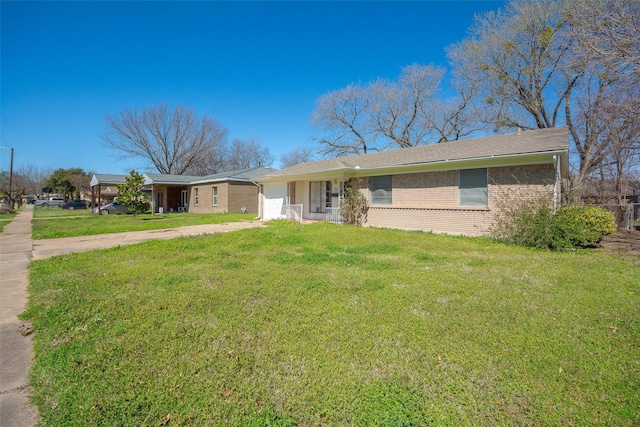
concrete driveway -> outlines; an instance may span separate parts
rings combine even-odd
[[[264,223],[260,221],[243,221],[230,223],[187,226],[178,228],[128,232],[108,234],[104,235],[86,236],[40,240],[33,240],[33,259],[36,260],[76,252],[82,252],[142,242],[152,240],[165,240],[179,237],[235,231],[247,228],[263,227]]]

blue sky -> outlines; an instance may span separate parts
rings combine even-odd
[[[118,153],[104,146],[98,134],[105,124],[104,116],[163,102],[192,107],[198,115],[213,116],[229,130],[229,139],[253,136],[269,148],[279,168],[279,156],[298,147],[314,147],[309,119],[319,96],[352,83],[398,77],[401,68],[412,63],[446,65],[445,47],[464,38],[475,13],[498,9],[504,5],[504,0],[482,1],[339,2],[201,1],[190,2],[154,1],[63,2],[1,1],[1,39],[0,146],[15,148],[14,168],[29,165],[50,169],[80,167],[89,172],[123,174],[134,168],[143,172],[144,161],[118,160]],[[0,168],[8,170],[9,150],[1,149]]]

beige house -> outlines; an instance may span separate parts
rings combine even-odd
[[[220,213],[241,212],[258,213],[258,186],[253,181],[254,177],[273,172],[273,168],[263,167],[257,167],[204,176],[195,176],[164,174],[144,173],[144,190],[149,192],[151,200],[152,212],[159,213],[182,212],[186,211],[198,213]],[[92,200],[95,205],[112,200],[117,194],[116,184],[125,184],[126,175],[117,175],[95,174],[91,179]],[[105,197],[105,190],[111,190],[109,198]]]
[[[253,180],[258,176],[273,172],[274,169],[267,167],[257,167],[212,175],[195,179],[190,182],[189,189],[189,211],[196,213],[220,213],[239,212],[258,213],[258,186]]]
[[[369,203],[367,226],[429,231],[454,234],[485,235],[498,212],[498,198],[508,190],[514,197],[529,197],[537,192],[549,190],[555,204],[559,203],[561,178],[567,175],[568,132],[566,128],[552,128],[423,146],[310,162],[275,171],[256,179],[260,186],[260,216],[266,220],[289,217],[300,219],[340,221],[339,208],[346,182],[358,187],[367,198]]]

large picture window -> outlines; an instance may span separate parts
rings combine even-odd
[[[486,167],[479,169],[460,170],[459,175],[459,202],[460,206],[488,206],[488,193],[487,188],[488,180]]]
[[[310,213],[325,213],[327,206],[331,207],[331,181],[314,181],[310,183]]]
[[[371,204],[392,204],[392,178],[391,174],[386,176],[378,176],[370,177],[370,184]]]

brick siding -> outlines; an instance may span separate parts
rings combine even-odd
[[[219,182],[221,183],[193,186],[191,189],[189,211],[195,213],[236,213],[240,212],[242,208],[246,208],[249,213],[258,213],[258,187],[252,183],[236,182]],[[213,206],[213,187],[218,187],[218,201],[217,205]],[[195,206],[195,188],[199,188],[199,203]]]
[[[531,197],[550,191],[554,178],[554,167],[550,164],[534,165],[493,168],[488,169],[488,207],[460,207],[458,189],[459,171],[451,171],[397,175],[393,176],[393,205],[370,205],[368,215],[367,226],[429,231],[441,233],[472,235],[483,235],[488,233],[490,226],[498,214],[499,198],[507,192],[513,197]],[[369,198],[368,180],[364,179],[360,182],[362,192]]]

